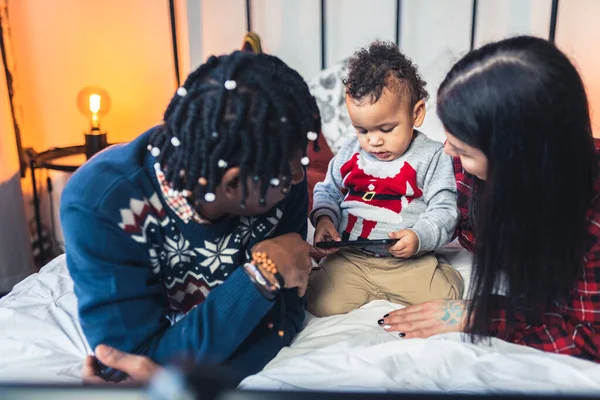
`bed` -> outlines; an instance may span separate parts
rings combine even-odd
[[[239,386],[246,389],[294,390],[379,391],[485,392],[512,391],[526,393],[541,392],[600,392],[600,365],[566,356],[546,353],[494,339],[487,345],[473,345],[459,334],[445,334],[426,339],[402,339],[381,329],[376,322],[382,315],[401,306],[384,301],[375,301],[345,315],[321,318],[308,315],[303,331],[296,337],[291,346],[283,349],[259,374],[248,377]],[[0,382],[45,382],[80,383],[83,358],[91,352],[78,322],[76,298],[63,254],[17,285],[12,292],[0,300]],[[343,105],[343,90],[340,77],[345,73],[345,64],[341,63],[324,71],[310,82],[311,90],[317,99],[323,116],[323,138],[333,154],[345,138],[354,133]],[[465,287],[469,287],[472,257],[455,242],[438,251],[438,255],[456,268],[465,278]],[[322,165],[315,158],[311,165]],[[319,171],[313,171],[317,180]]]
[[[345,315],[318,319],[308,314],[305,327],[289,348],[285,348],[259,374],[248,377],[239,386],[245,389],[288,390],[383,391],[495,392],[508,390],[522,392],[600,392],[600,365],[566,356],[546,353],[496,340],[487,345],[473,345],[458,334],[446,334],[427,339],[401,339],[382,330],[375,322],[384,314],[401,306],[384,301],[375,301]],[[59,256],[40,271],[18,284],[10,294],[0,300],[0,382],[47,382],[80,383],[83,357],[90,351],[78,322],[76,300],[64,256]],[[471,255],[453,243],[438,251],[438,255],[456,267],[469,283]]]

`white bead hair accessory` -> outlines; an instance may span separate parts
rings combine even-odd
[[[273,186],[278,186],[280,183],[279,179],[275,178],[273,178],[270,180],[270,184]]]
[[[171,139],[171,144],[175,147],[176,147],[180,146],[181,142],[180,141],[177,137],[173,136]]]
[[[160,149],[157,147],[153,147],[151,150],[151,152],[152,156],[157,157],[160,155]]]
[[[187,190],[183,190],[181,193],[183,197],[188,197],[190,196],[190,192]]]
[[[218,138],[219,135],[218,132],[214,131],[211,133],[212,138]]]
[[[226,168],[228,164],[225,160],[220,159],[219,161],[218,159],[218,167],[221,168]]]
[[[287,122],[287,118],[285,117],[281,117],[280,121],[283,123],[286,123]]]
[[[209,192],[205,194],[204,198],[206,202],[211,202],[215,201],[216,197],[214,193]]]
[[[308,140],[313,141],[317,140],[318,136],[319,135],[315,132],[310,131],[310,132],[307,133],[307,136]]]
[[[149,144],[147,147],[147,150],[150,151],[152,150],[152,145]]]
[[[306,157],[304,157],[300,160],[301,164],[305,166],[309,164],[310,161],[308,157],[304,156]]]
[[[183,87],[179,87],[176,92],[178,96],[185,97],[187,94],[187,90],[186,88],[182,86]]]
[[[224,84],[225,88],[228,90],[234,90],[237,86],[237,84],[235,80],[226,80]]]
[[[160,171],[161,169],[160,162],[159,164],[158,162],[154,164],[154,167],[155,171]]]

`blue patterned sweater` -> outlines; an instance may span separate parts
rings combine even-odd
[[[241,377],[260,371],[299,331],[304,319],[303,301],[299,298],[295,289],[285,290],[273,301],[266,300],[253,285],[241,267],[249,258],[249,251],[254,244],[267,238],[291,232],[306,236],[308,196],[306,182],[293,187],[287,198],[262,216],[227,218],[214,224],[200,224],[193,221],[185,223],[166,204],[153,168],[154,160],[147,150],[150,130],[129,144],[112,147],[97,155],[79,169],[68,182],[61,199],[61,221],[64,232],[68,266],[77,296],[81,326],[91,347],[103,343],[128,352],[146,355],[161,365],[180,356],[192,356],[197,364],[228,365]],[[285,331],[283,338],[277,335],[279,328]]]

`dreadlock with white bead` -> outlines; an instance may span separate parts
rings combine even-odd
[[[310,140],[317,151],[317,140],[320,129],[320,117],[316,102],[302,77],[276,57],[264,54],[255,54],[237,51],[230,55],[209,58],[207,62],[189,75],[183,86],[178,89],[164,115],[164,122],[151,136],[148,148],[165,174],[166,179],[173,189],[186,195],[192,194],[196,201],[214,202],[215,191],[228,168],[239,167],[240,180],[243,195],[240,206],[244,209],[248,191],[247,183],[249,176],[260,187],[259,206],[265,206],[265,195],[270,187],[281,185],[283,193],[288,192],[291,179],[290,161],[294,155],[303,152],[302,164],[307,166],[306,147]]]

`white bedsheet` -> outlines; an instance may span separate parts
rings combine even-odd
[[[473,345],[461,341],[459,335],[444,335],[424,340],[405,340],[384,332],[376,324],[377,319],[390,310],[399,306],[383,301],[376,301],[346,315],[320,319],[309,316],[306,327],[298,336],[291,347],[285,349],[260,373],[246,379],[242,384],[243,388],[270,389],[376,390],[493,391],[509,389],[519,391],[600,391],[600,366],[573,358],[545,353],[495,340],[490,347]],[[66,267],[63,255],[16,286],[11,294],[0,300],[0,380],[10,382],[18,381],[41,382],[79,382],[83,358],[90,351],[78,322],[73,286]],[[442,251],[444,257],[468,279],[471,260],[469,254],[451,245]]]
[[[0,300],[0,381],[9,382],[21,381],[32,382],[80,382],[83,357],[89,352],[89,347],[78,322],[76,298],[73,291],[73,284],[66,268],[65,257],[60,256],[45,266],[39,273],[31,275],[14,287],[11,293]]]
[[[427,339],[403,339],[384,331],[375,322],[390,310],[400,307],[385,301],[376,301],[346,315],[326,318],[310,318],[305,329],[299,334],[291,347],[285,348],[258,374],[247,378],[240,386],[245,389],[300,390],[316,389],[342,391],[421,391],[444,392],[497,392],[504,391],[527,392],[600,392],[600,365],[566,356],[546,353],[495,339],[489,345],[474,345],[462,340],[460,334],[446,334]]]

